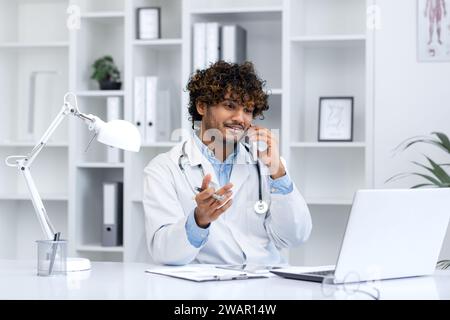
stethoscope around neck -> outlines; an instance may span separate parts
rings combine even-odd
[[[262,215],[267,213],[269,209],[269,205],[267,201],[263,200],[262,193],[262,185],[261,170],[260,165],[258,159],[255,164],[257,169],[258,179],[258,199],[254,205],[254,211],[258,214]],[[185,167],[189,162],[189,161],[185,148],[187,141],[184,141],[182,148],[182,153],[178,160],[178,165],[183,174],[193,193],[196,194],[196,190],[189,179],[186,172]],[[198,164],[197,167],[200,168],[202,175],[202,180],[205,176],[204,167],[200,164]],[[248,147],[244,145],[247,151],[250,151]]]

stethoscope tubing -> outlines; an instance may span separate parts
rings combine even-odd
[[[266,201],[263,200],[262,193],[262,185],[261,170],[260,165],[257,159],[255,164],[257,169],[258,179],[258,200],[255,204],[254,209],[257,214],[263,214],[267,212],[269,207]],[[186,173],[185,166],[186,163],[182,164],[182,158],[186,158],[188,162],[189,160],[185,151],[185,148],[187,141],[184,141],[182,148],[182,153],[178,160],[178,165],[184,176],[192,191],[194,195],[198,193],[188,178]],[[202,164],[200,164],[196,166],[201,169],[203,178],[205,176]],[[248,152],[248,147],[244,146],[247,150]]]

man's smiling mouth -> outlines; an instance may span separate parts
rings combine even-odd
[[[240,131],[239,132],[244,130],[244,128],[242,126],[238,125],[226,125],[225,127],[234,131],[236,132]]]

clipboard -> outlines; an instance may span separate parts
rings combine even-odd
[[[215,266],[205,265],[200,265],[196,266],[187,266],[167,267],[151,268],[146,270],[146,272],[155,274],[168,276],[181,279],[188,280],[196,282],[217,281],[242,280],[260,278],[267,278],[270,276],[263,274],[258,274],[240,271],[238,270],[232,270],[220,269]]]

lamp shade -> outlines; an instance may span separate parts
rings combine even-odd
[[[97,117],[95,117],[95,129],[97,133],[97,141],[106,145],[129,151],[137,152],[140,150],[141,142],[141,137],[139,132],[137,128],[132,124],[124,120],[114,120],[107,122],[103,121]]]

